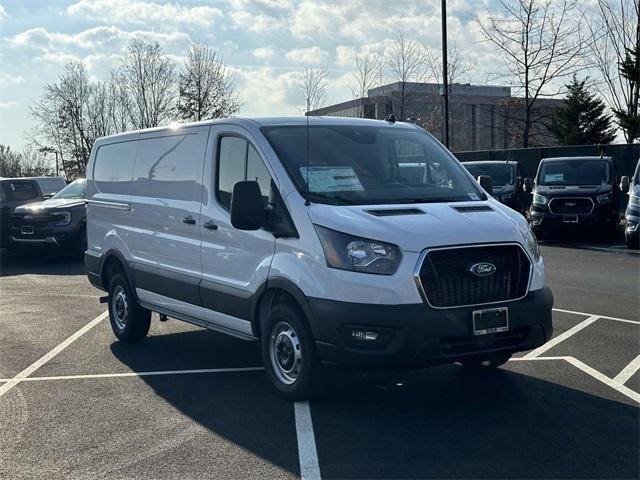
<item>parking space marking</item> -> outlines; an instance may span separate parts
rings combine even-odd
[[[320,480],[321,478],[313,426],[309,404],[307,401],[303,401],[294,403],[296,432],[297,438],[301,480]]]
[[[179,370],[152,371],[93,374],[69,375],[38,377],[30,377],[19,380],[21,382],[48,381],[86,379],[113,378],[154,376],[165,375],[199,374],[216,373],[241,372],[261,371],[265,369],[262,367],[239,367],[235,368],[221,368],[201,369]],[[0,382],[9,382],[13,379],[0,379]]]
[[[640,354],[635,359],[630,362],[613,380],[619,383],[624,384],[640,369]]]
[[[588,317],[593,316],[597,316],[603,319],[616,321],[640,325],[640,321],[625,319],[603,315],[596,315],[588,313],[581,312],[568,310],[564,309],[554,308],[552,310],[560,313],[564,313],[578,315]]]
[[[589,317],[563,333],[553,338],[548,342],[530,352],[523,357],[525,359],[532,359],[537,357],[549,350],[558,344],[564,341],[590,325],[602,317],[594,315]]]
[[[76,340],[100,323],[102,320],[108,316],[108,312],[106,311],[84,326],[39,359],[37,360],[28,367],[0,386],[0,397],[4,396],[9,391],[15,386],[28,377],[74,342]]]
[[[551,357],[536,357],[528,358],[524,357],[516,358],[512,358],[509,360],[515,362],[538,361],[565,361],[582,371],[588,375],[606,385],[634,401],[640,405],[640,393],[637,392],[627,387],[614,379],[612,379],[605,375],[579,360],[573,357],[567,356],[555,356]]]

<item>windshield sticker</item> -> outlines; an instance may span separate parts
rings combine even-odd
[[[479,196],[475,193],[468,193],[469,198],[472,200],[478,200],[480,199]]]
[[[544,179],[544,183],[563,182],[564,180],[564,174],[562,173],[555,173],[551,174],[545,174]]]
[[[308,184],[309,191],[314,192],[357,191],[365,191],[352,167],[309,167],[307,173],[307,167],[300,167],[300,171],[303,178],[308,180]]]

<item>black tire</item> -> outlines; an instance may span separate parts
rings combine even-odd
[[[318,387],[321,383],[321,366],[317,356],[314,339],[305,317],[299,307],[292,303],[280,303],[273,306],[267,316],[262,323],[262,358],[267,378],[278,395],[287,400],[293,401],[306,400],[314,397],[318,392]]]
[[[151,312],[141,307],[133,295],[132,290],[125,276],[121,273],[117,273],[112,276],[109,286],[108,303],[109,316],[112,329],[116,337],[121,341],[129,343],[139,341],[147,335],[150,328],[151,316]]]
[[[80,255],[83,260],[84,256],[87,249],[87,234],[86,227],[82,227],[78,232],[76,242],[75,249],[78,255]]]
[[[630,249],[636,250],[640,249],[640,238],[634,238],[630,236],[627,234],[625,234],[625,240],[627,248]]]
[[[511,358],[512,354],[510,353],[501,353],[497,354],[493,354],[483,357],[475,357],[463,360],[460,363],[466,368],[472,370],[488,370],[497,368],[506,363]]]

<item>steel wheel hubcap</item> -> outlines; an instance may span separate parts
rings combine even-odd
[[[269,347],[269,351],[272,368],[278,379],[283,383],[289,385],[293,384],[297,379],[300,373],[302,365],[302,352],[299,337],[291,325],[285,322],[279,322],[274,327],[270,336]]]
[[[113,296],[113,311],[114,321],[119,330],[124,330],[127,323],[128,312],[128,308],[126,294],[124,290],[121,286],[117,286],[115,290]]]

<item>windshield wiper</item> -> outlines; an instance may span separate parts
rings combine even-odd
[[[312,202],[314,197],[318,199],[341,202],[346,205],[354,205],[359,204],[352,199],[351,199],[338,195],[326,195],[321,193],[313,192],[306,192]]]
[[[383,203],[398,204],[406,204],[429,203],[435,203],[458,202],[467,201],[458,197],[431,197],[427,198],[419,198],[399,199],[395,199]],[[478,200],[486,200],[486,198],[479,197]],[[469,201],[473,201],[470,198]]]

